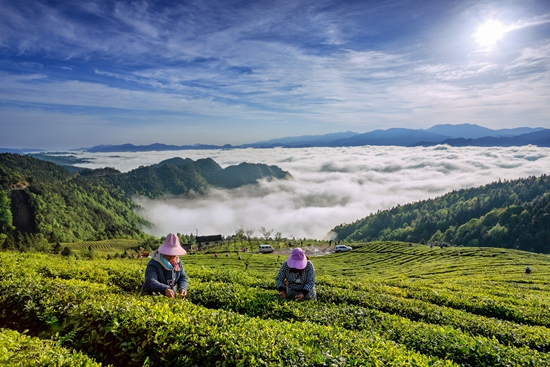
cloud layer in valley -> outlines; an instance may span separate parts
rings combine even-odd
[[[150,165],[175,156],[194,159],[210,157],[223,167],[244,162],[274,164],[289,172],[294,177],[288,180],[262,181],[257,185],[230,190],[212,189],[207,195],[193,198],[176,197],[158,200],[135,197],[134,201],[144,208],[139,213],[155,226],[145,230],[159,237],[170,232],[231,235],[240,227],[256,230],[254,235],[261,237],[260,226],[279,232],[285,237],[325,239],[330,237],[329,231],[339,224],[352,222],[374,212],[420,200],[437,197],[453,190],[484,185],[494,181],[547,174],[550,166],[550,149],[537,147],[491,148],[471,147],[465,148],[442,146],[423,148],[369,146],[343,148],[261,149],[166,151],[162,152],[102,154],[83,153],[78,155],[91,158],[94,163],[86,164],[88,168],[113,167],[126,172],[142,165]]]

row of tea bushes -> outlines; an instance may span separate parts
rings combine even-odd
[[[13,330],[0,328],[0,365],[4,366],[21,367],[25,366],[44,367],[99,367],[103,365],[97,362],[83,353],[68,349],[51,340],[45,340],[23,334]]]
[[[550,333],[549,328],[520,324],[489,317],[481,316],[464,311],[434,304],[412,298],[406,298],[411,290],[425,290],[426,286],[419,287],[420,282],[399,284],[368,283],[322,277],[319,281],[319,302],[340,305],[349,304],[397,315],[410,320],[451,327],[464,332],[489,338],[495,338],[502,344],[520,347],[524,346],[543,352],[547,352]],[[276,298],[276,292],[265,289],[272,280],[255,273],[228,269],[212,270],[198,267],[188,271],[191,277],[190,300],[210,308],[229,310],[252,316],[265,316],[269,310],[269,302]],[[124,261],[52,261],[51,257],[43,256],[13,255],[17,257],[24,257],[25,269],[35,268],[38,274],[48,277],[60,277],[64,279],[80,279],[105,284],[113,284],[123,291],[134,290],[141,284],[144,264]],[[21,267],[18,261],[10,261],[11,266]]]
[[[283,321],[305,321],[325,325],[334,325],[350,330],[366,330],[375,332],[385,338],[399,343],[419,352],[453,360],[458,363],[479,366],[536,366],[550,364],[550,355],[531,350],[527,344],[531,343],[542,349],[546,348],[550,335],[548,329],[540,327],[531,327],[532,334],[525,335],[527,339],[519,339],[515,333],[517,325],[511,325],[507,328],[502,328],[499,335],[510,338],[515,334],[517,347],[508,346],[491,337],[475,336],[450,326],[411,321],[407,318],[355,305],[318,302],[305,302],[301,303],[278,300],[272,292],[261,289],[247,288],[237,284],[232,285],[227,283],[208,282],[197,284],[189,296],[192,302],[214,309],[233,310],[240,313]]]
[[[493,284],[491,288],[482,289],[475,285],[475,279],[470,279],[471,283],[457,289],[441,286],[433,288],[432,284],[420,286],[413,284],[407,284],[406,291],[406,297],[417,299],[434,304],[462,310],[479,315],[526,324],[550,327],[550,308],[548,301],[547,286],[542,294],[544,298],[530,296],[531,291],[525,293],[522,297],[518,297],[517,292],[513,286],[506,289],[500,288]]]
[[[328,287],[318,292],[320,297],[324,297],[325,302],[336,304],[347,304],[359,306],[401,316],[411,320],[440,325],[447,325],[475,335],[480,335],[490,338],[495,338],[505,345],[525,346],[544,352],[550,351],[550,329],[544,326],[531,325],[470,313],[464,310],[447,307],[412,298],[406,298],[383,293],[357,291],[335,287]]]
[[[120,366],[164,366],[168,365],[189,366],[200,365],[223,366],[300,366],[305,364],[313,366],[380,366],[451,366],[456,365],[448,360],[423,355],[387,340],[370,331],[350,331],[339,327],[322,325],[310,322],[282,322],[278,320],[265,320],[220,310],[211,310],[185,301],[168,299],[162,296],[141,296],[122,292],[115,287],[78,280],[49,279],[36,275],[30,284],[28,279],[11,277],[0,280],[0,320],[3,325],[12,320],[18,320],[12,327],[24,327],[42,335],[57,333],[62,337],[73,341],[73,346],[100,361]]]

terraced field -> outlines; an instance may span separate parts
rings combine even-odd
[[[511,250],[488,248],[433,248],[416,244],[389,242],[355,244],[352,252],[311,257],[317,272],[318,302],[297,302],[278,299],[273,278],[286,255],[226,252],[215,258],[212,253],[188,255],[182,259],[191,281],[187,300],[139,295],[146,260],[79,260],[36,254],[0,253],[0,327],[42,337],[44,344],[54,339],[66,350],[67,360],[75,359],[74,366],[87,357],[93,363],[111,364],[115,366],[203,366],[311,366],[550,366],[550,256]],[[525,275],[525,266],[530,266],[533,272]]]
[[[130,250],[139,246],[140,242],[136,240],[128,239],[113,239],[115,240],[92,241],[85,241],[70,243],[65,243],[61,244],[63,247],[66,246],[70,248],[73,252],[80,255],[85,254],[91,249],[98,254],[105,255],[110,254],[108,255],[122,254],[126,251]]]

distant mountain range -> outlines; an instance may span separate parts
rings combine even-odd
[[[511,129],[504,129],[494,130],[471,124],[462,124],[458,125],[442,124],[424,130],[420,129],[392,128],[385,130],[375,130],[371,132],[361,134],[351,131],[321,135],[308,135],[293,137],[287,137],[234,146],[228,144],[221,146],[200,144],[176,146],[172,145],[156,144],[141,146],[136,146],[129,144],[114,146],[96,146],[85,150],[89,152],[107,152],[169,150],[204,149],[260,148],[272,148],[277,147],[288,148],[360,146],[373,145],[382,146],[386,145],[401,146],[430,146],[440,144],[446,144],[452,146],[515,146],[534,145],[544,147],[550,147],[550,129],[522,127]]]
[[[179,146],[175,145],[169,145],[158,143],[153,143],[155,144],[137,146],[132,144],[114,145],[101,145],[88,148],[78,149],[83,151],[92,152],[127,152],[154,151],[177,150],[189,150],[212,149],[230,149],[235,147],[228,144],[222,146],[205,144],[183,145]]]
[[[461,124],[457,125],[441,124],[427,129],[392,128],[385,130],[376,130],[362,134],[351,131],[321,135],[308,135],[292,137],[287,137],[234,146],[229,144],[221,145],[198,144],[190,145],[169,145],[158,143],[147,145],[135,145],[131,144],[115,145],[100,145],[89,148],[75,149],[90,152],[137,152],[177,150],[223,149],[246,148],[272,148],[276,147],[289,148],[316,147],[336,147],[373,145],[380,146],[388,145],[393,146],[430,146],[442,144],[453,146],[518,146],[533,145],[543,147],[550,147],[550,129],[522,127],[511,129],[501,129],[495,130],[472,124]],[[30,153],[30,149],[21,150],[0,148],[0,152],[6,152],[23,154]]]
[[[276,139],[246,145],[246,147],[264,148],[281,147],[293,148],[302,147],[332,147],[373,145],[414,146],[428,146],[440,144],[446,144],[452,146],[521,146],[530,144],[545,147],[550,147],[550,129],[521,127],[513,129],[504,129],[494,130],[472,124],[448,125],[437,125],[425,130],[419,129],[393,128],[385,130],[375,130],[371,132],[361,134],[350,132],[335,134]]]
[[[446,144],[452,146],[479,146],[483,147],[498,146],[508,147],[513,146],[518,146],[533,145],[543,147],[550,147],[550,129],[544,129],[539,131],[508,137],[499,137],[489,136],[473,139],[459,138],[447,139],[439,143],[429,142],[420,142],[412,145],[423,146],[431,146],[439,144]]]

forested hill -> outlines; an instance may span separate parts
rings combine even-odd
[[[132,211],[136,206],[123,191],[114,187],[91,180],[76,173],[70,173],[61,166],[24,155],[12,154],[0,154],[0,244],[2,248],[24,250],[28,248],[39,248],[41,242],[70,242],[78,239],[85,240],[132,237],[136,238],[144,235],[139,226],[147,223]]]
[[[157,198],[167,194],[180,195],[195,192],[201,193],[211,186],[231,188],[247,184],[252,184],[263,178],[285,178],[291,175],[275,166],[245,163],[223,169],[210,158],[197,160],[174,158],[152,166],[141,167],[124,174],[111,167],[71,173],[59,165],[24,155],[0,153],[0,246],[9,248],[30,242],[36,247],[36,241],[65,242],[77,240],[93,240],[130,237],[146,237],[140,228],[147,223],[133,212],[136,207],[131,198],[134,194]]]
[[[432,243],[436,245],[473,246],[487,246],[511,248],[544,253],[550,253],[550,177],[546,175],[508,181],[500,181],[480,187],[455,191],[438,198],[399,206],[370,215],[351,224],[343,224],[333,229],[337,234],[337,239],[355,241],[392,240]]]
[[[263,164],[242,163],[237,166],[229,166],[224,169],[211,158],[199,159],[195,161],[188,158],[172,158],[151,166],[141,167],[126,173],[121,173],[117,171],[110,171],[100,170],[101,176],[105,181],[123,190],[129,195],[141,195],[153,198],[157,198],[167,194],[184,195],[194,191],[200,193],[212,186],[227,188],[234,188],[248,184],[255,184],[259,180],[264,178],[271,179],[280,179],[291,177],[289,173],[276,166],[270,166]],[[87,170],[80,174],[90,176],[97,175],[97,170],[91,171]]]

